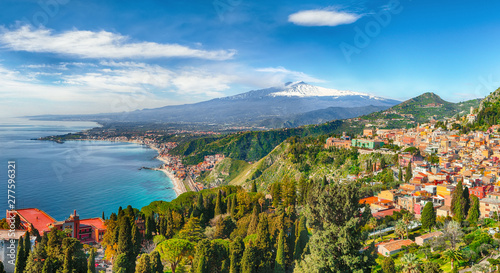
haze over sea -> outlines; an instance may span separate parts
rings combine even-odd
[[[117,212],[119,206],[125,208],[128,204],[139,209],[156,200],[170,201],[176,197],[171,180],[163,172],[144,169],[138,170],[142,167],[159,167],[162,161],[155,159],[157,152],[144,145],[128,143],[97,141],[67,141],[61,144],[49,141],[31,140],[39,137],[69,133],[96,127],[97,123],[87,122],[46,122],[21,119],[0,123],[0,165],[4,168],[1,186],[5,187],[4,194],[0,195],[0,208],[4,213],[7,208],[7,162],[13,159],[16,163],[16,205],[17,209],[34,207],[43,210],[57,220],[65,220],[75,209],[82,218],[101,217],[103,210],[108,218],[111,212]]]

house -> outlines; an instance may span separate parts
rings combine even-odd
[[[438,237],[443,234],[442,232],[438,231],[434,232],[433,232],[422,235],[415,238],[415,243],[420,246],[424,245],[427,242],[433,239],[434,238]]]
[[[389,200],[394,202],[397,199],[396,190],[383,190],[385,191],[381,191],[377,196],[379,199],[380,200]]]
[[[451,207],[449,206],[441,206],[436,209],[436,216],[444,216],[442,217],[452,216],[451,209]]]
[[[408,246],[414,243],[412,240],[405,239],[407,240],[398,240],[392,241],[378,245],[377,251],[382,255],[388,257],[401,251],[402,246]]]
[[[498,216],[500,205],[500,200],[496,199],[488,198],[484,198],[480,200],[480,217],[489,218],[493,217],[495,212],[496,212]]]
[[[382,147],[385,143],[382,141],[376,141],[361,139],[354,139],[351,141],[351,145],[354,147],[369,149],[377,149]]]

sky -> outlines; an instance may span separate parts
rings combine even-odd
[[[486,96],[500,86],[500,2],[492,0],[477,1],[379,0],[366,1],[332,0],[295,1],[225,0],[158,1],[100,0],[2,0],[0,7],[0,117],[52,114],[81,114],[125,111],[197,102],[263,88],[280,86],[289,81],[301,81],[328,88],[361,92],[399,100],[404,100],[426,92],[434,92],[446,100],[455,102]]]

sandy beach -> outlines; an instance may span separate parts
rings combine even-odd
[[[156,169],[165,173],[167,177],[169,177],[172,182],[174,185],[174,190],[178,196],[183,193],[187,192],[184,183],[171,172],[166,169],[162,168],[160,168]],[[162,157],[159,156],[156,158],[165,163],[168,162]],[[158,150],[156,149],[152,147],[153,149]]]

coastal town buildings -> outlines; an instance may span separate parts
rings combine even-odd
[[[42,210],[35,208],[28,208],[24,209],[20,209],[13,211],[7,211],[7,215],[17,214],[20,217],[22,229],[30,231],[34,228],[38,230],[41,236],[46,232],[50,232],[51,228],[55,228],[67,231],[70,236],[77,239],[86,244],[95,243],[99,243],[102,241],[106,228],[104,220],[100,218],[81,219],[74,209],[73,213],[66,219],[61,221],[57,221]]]

